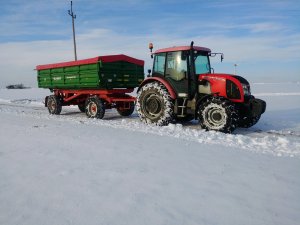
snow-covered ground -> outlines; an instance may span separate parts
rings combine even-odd
[[[9,90],[0,88],[0,224],[48,225],[63,224],[104,224],[117,225],[128,224],[132,225],[151,224],[229,224],[294,225],[300,223],[300,83],[265,84],[259,83],[252,85],[252,93],[267,101],[267,110],[257,125],[249,129],[237,129],[232,135],[215,132],[206,132],[200,129],[195,121],[185,124],[174,124],[164,127],[147,126],[140,122],[136,113],[128,118],[122,118],[113,110],[108,110],[103,120],[88,119],[75,107],[65,107],[59,116],[49,115],[42,102],[49,91],[41,89]]]

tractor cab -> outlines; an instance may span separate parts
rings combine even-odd
[[[196,75],[205,74],[211,73],[211,69],[209,57],[211,52],[208,48],[188,46],[180,46],[178,47],[168,48],[157,50],[154,54],[154,59],[152,77],[159,77],[166,80],[172,87],[175,91],[179,97],[193,98],[196,92],[197,88],[195,84],[198,79]]]

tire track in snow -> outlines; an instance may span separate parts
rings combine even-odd
[[[296,92],[287,93],[283,93],[279,92],[281,93],[258,93],[253,95],[256,96],[300,96],[300,93]]]
[[[91,119],[86,118],[85,114],[79,112],[76,107],[64,107],[63,111],[61,115],[49,115],[47,109],[42,105],[13,103],[7,102],[0,102],[0,112],[12,114],[17,116],[30,117],[43,120],[47,120],[47,123],[52,120],[71,123],[78,123],[84,126],[104,126],[119,129],[124,129],[135,132],[141,132],[154,135],[165,136],[182,139],[188,141],[194,141],[200,143],[199,150],[201,150],[201,144],[223,145],[231,147],[234,149],[241,149],[257,153],[268,154],[279,156],[300,156],[300,139],[298,133],[278,131],[265,131],[261,130],[239,134],[239,129],[236,130],[235,134],[227,134],[211,131],[205,131],[195,124],[169,124],[168,126],[160,127],[152,125],[146,125],[141,122],[135,113],[132,117],[126,118],[120,116],[113,110],[108,110],[103,120]]]

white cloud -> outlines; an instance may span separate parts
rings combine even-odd
[[[155,49],[178,45],[189,45],[192,39],[196,45],[204,46],[210,48],[215,52],[221,52],[225,53],[225,62],[229,63],[231,62],[258,63],[263,61],[267,61],[275,63],[283,63],[291,61],[300,62],[300,35],[296,35],[287,37],[283,36],[263,37],[251,37],[235,38],[224,36],[214,36],[187,38],[180,38],[171,36],[155,34],[148,36],[139,36],[121,35],[113,31],[105,29],[95,29],[83,34],[78,34],[77,43],[78,59],[93,57],[98,55],[117,54],[126,54],[146,61],[145,69],[151,68],[151,61],[148,48],[148,43],[153,41]],[[36,65],[73,60],[73,43],[71,39],[62,41],[40,41],[9,43],[4,43],[0,44],[0,78],[1,82],[0,87],[10,83],[15,83],[22,82],[33,86],[36,82],[36,75],[34,69]]]
[[[277,23],[276,23],[264,22],[266,23],[261,23],[251,24],[244,26],[250,28],[251,32],[257,33],[260,32],[267,32],[282,31],[287,29],[284,26]]]

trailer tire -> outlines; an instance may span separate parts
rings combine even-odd
[[[121,106],[117,105],[117,109],[116,107],[118,113],[122,116],[130,116],[134,111],[135,107],[134,102],[130,102],[127,104],[131,104],[129,105],[129,109],[125,109]],[[122,104],[123,106],[123,103]]]
[[[57,96],[54,95],[50,95],[47,99],[47,107],[50,114],[54,114],[59,115],[61,113],[62,107],[61,99]]]
[[[218,97],[212,97],[214,98],[209,98],[201,104],[199,105],[198,112],[199,124],[200,122],[201,127],[207,130],[211,130],[218,131],[226,133],[232,133],[237,126],[238,118],[237,110],[236,109],[234,105],[228,100],[224,98]]]
[[[161,83],[157,82],[152,82],[144,85],[139,91],[137,95],[137,99],[136,108],[140,118],[144,123],[149,124],[154,124],[160,126],[168,125],[172,121],[174,117],[174,104],[172,99],[166,88]]]
[[[105,106],[103,101],[97,96],[90,96],[92,97],[88,97],[85,103],[85,112],[88,118],[94,118],[101,119],[104,117],[105,111]]]
[[[85,111],[85,104],[83,103],[79,104],[78,103],[78,108],[83,114]]]

